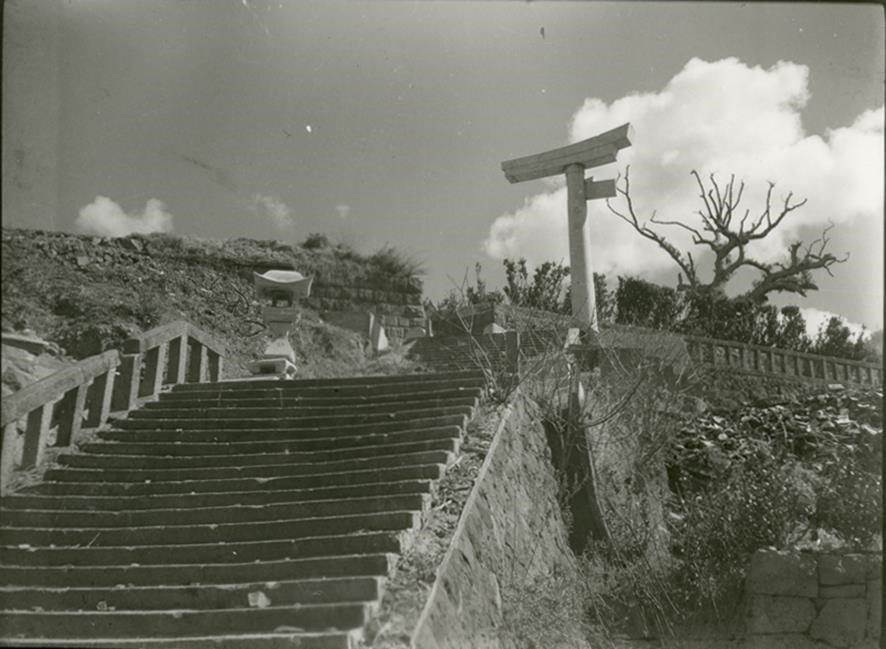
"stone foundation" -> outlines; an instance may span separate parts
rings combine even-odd
[[[752,556],[747,583],[750,606],[745,645],[750,648],[821,649],[832,647],[851,649],[872,649],[879,646],[881,631],[882,553],[840,554],[760,550]]]

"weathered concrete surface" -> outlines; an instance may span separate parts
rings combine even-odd
[[[864,583],[869,573],[873,568],[874,562],[868,557],[864,555],[824,555],[819,558],[819,578],[822,585],[832,585]]]
[[[849,647],[855,645],[864,639],[867,614],[867,607],[865,598],[843,598],[828,600],[818,614],[810,629],[809,633],[812,638],[823,640],[829,644],[838,647]]]
[[[745,643],[748,649],[783,647],[787,649],[823,649],[829,647],[864,649],[876,647],[881,635],[882,582],[879,578],[882,568],[882,555],[878,553],[817,554],[808,552],[776,551],[767,549],[758,551],[752,558],[747,583],[751,604]]]
[[[8,334],[4,332],[0,354],[0,374],[2,374],[2,393],[4,397],[59,370],[72,365],[74,361],[65,358],[58,347],[35,336],[16,334]]]
[[[815,617],[815,607],[810,599],[798,597],[783,597],[758,595],[752,599],[749,629],[750,634],[795,633],[805,633]]]
[[[452,542],[437,573],[437,578],[411,640],[416,649],[472,648],[497,649],[513,646],[509,630],[503,627],[506,603],[510,596],[550,579],[557,573],[572,571],[574,558],[568,547],[566,529],[556,500],[557,486],[539,417],[532,412],[533,407],[518,395],[504,415],[472,492],[463,511]],[[565,628],[560,630],[563,639],[551,638],[549,646],[582,646],[581,634]]]
[[[753,593],[806,597],[816,597],[818,590],[817,564],[815,557],[810,554],[802,554],[771,550],[761,550],[752,556],[748,579],[748,589]]]

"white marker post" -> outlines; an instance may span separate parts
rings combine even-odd
[[[615,162],[619,150],[631,146],[633,132],[629,123],[577,143],[545,152],[503,162],[501,167],[510,183],[516,183],[565,173],[567,186],[572,311],[575,319],[582,323],[586,323],[592,331],[598,331],[589,228],[587,217],[587,201],[616,196],[615,180],[595,181],[591,178],[585,179],[584,170]]]

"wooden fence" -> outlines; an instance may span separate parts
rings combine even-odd
[[[186,382],[218,381],[221,376],[224,348],[220,342],[184,320],[155,328],[124,342],[122,352],[112,350],[81,360],[71,367],[58,371],[26,387],[4,399],[0,411],[0,424],[4,430],[0,452],[0,494],[5,494],[15,469],[27,470],[41,463],[53,429],[55,433],[54,446],[63,447],[73,444],[82,429],[97,428],[103,425],[111,412],[127,412],[137,406],[140,400],[156,396],[162,386]],[[19,460],[19,422],[23,422],[24,437]]]

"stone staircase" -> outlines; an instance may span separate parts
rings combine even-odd
[[[130,413],[75,452],[62,454],[40,483],[0,499],[0,645],[102,647],[251,647],[350,648],[356,646],[381,597],[385,582],[429,505],[433,486],[457,453],[465,425],[480,398],[484,380],[476,371],[379,377],[287,381],[259,380],[182,384]]]

